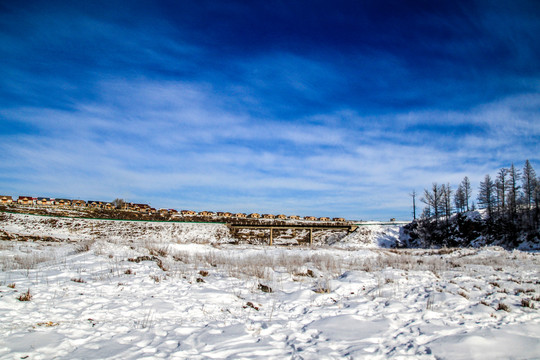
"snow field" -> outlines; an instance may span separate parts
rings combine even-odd
[[[168,227],[159,235],[160,228],[144,231],[113,222],[84,226],[84,219],[76,231],[68,230],[80,222],[57,223],[46,218],[17,216],[2,220],[0,229],[10,236],[22,239],[27,235],[44,237],[28,241],[0,240],[0,359],[140,359],[277,358],[306,359],[360,358],[365,359],[534,359],[540,355],[540,308],[539,253],[508,251],[498,248],[421,250],[374,249],[373,245],[388,242],[393,230],[383,227],[362,235],[348,249],[341,240],[333,246],[301,247],[238,246],[219,243],[227,235],[213,225],[204,224],[176,231],[176,240]],[[30,301],[18,300],[29,291]]]
[[[98,358],[304,358],[415,358],[436,359],[505,358],[535,358],[540,352],[538,255],[500,249],[427,251],[306,249],[172,244],[160,248],[148,241],[123,243],[97,240],[88,247],[70,243],[2,242],[2,258],[31,253],[44,262],[28,262],[13,269],[3,268],[0,279],[0,313],[4,320],[1,324],[0,357],[9,359],[29,356],[34,359],[61,358],[79,359]],[[33,294],[31,301],[20,301],[16,298],[28,290]],[[522,306],[522,299],[528,299],[533,308]],[[260,285],[269,286],[273,292],[263,292]],[[502,302],[510,311],[496,310]]]

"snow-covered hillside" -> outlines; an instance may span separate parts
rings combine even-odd
[[[85,231],[71,231],[62,226],[41,228],[39,219],[20,217],[4,218],[1,223],[5,238],[0,243],[0,359],[147,359],[267,358],[316,359],[333,358],[396,359],[478,359],[537,358],[540,353],[540,254],[498,248],[422,250],[381,249],[371,245],[385,243],[394,230],[382,227],[365,235],[351,234],[349,240],[359,246],[344,247],[344,239],[333,246],[287,247],[219,244],[218,238],[227,238],[217,225],[198,225],[191,231],[174,227],[174,234],[155,236],[154,231],[135,231],[127,225],[105,231],[97,224],[86,226],[92,221],[80,220]],[[16,232],[21,240],[24,234],[37,236],[31,241],[4,240]]]
[[[100,220],[4,213],[0,213],[0,228],[15,238],[18,236],[51,237],[58,240],[75,241],[94,239],[106,239],[110,241],[121,240],[134,240],[167,243],[231,243],[240,240],[233,237],[225,224],[198,223]],[[393,247],[398,240],[400,225],[377,225],[371,224],[359,227],[355,232],[348,234],[344,231],[326,230],[313,232],[314,243],[318,245],[329,245],[348,248],[383,247]],[[295,245],[310,234],[307,230],[294,230],[294,237],[292,231],[286,230],[280,235],[274,235],[274,244]],[[246,230],[254,234],[252,242],[261,244],[268,241],[268,231]]]
[[[363,247],[374,248],[390,248],[395,246],[398,241],[400,233],[400,225],[383,225],[371,224],[369,225],[361,226],[355,231],[343,238],[339,243],[339,247],[352,248],[359,248]]]
[[[43,236],[61,240],[74,241],[97,239],[106,239],[110,241],[120,240],[125,241],[133,240],[157,242],[194,243],[228,242],[232,241],[229,236],[229,232],[226,226],[221,224],[197,223],[156,222],[148,221],[124,221],[55,217],[5,213],[0,213],[0,229],[10,234],[25,236]]]

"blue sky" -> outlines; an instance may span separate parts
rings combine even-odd
[[[526,158],[540,172],[540,3],[533,1],[292,1],[165,1],[93,2],[30,1],[0,3],[0,190],[4,194],[111,200],[117,197],[167,208],[335,216],[355,219],[411,218],[411,190],[421,191],[435,182],[457,185],[466,174],[476,188],[485,175],[514,163],[521,169]]]

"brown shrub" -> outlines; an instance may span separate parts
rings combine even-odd
[[[18,297],[18,300],[23,301],[30,301],[32,298],[32,296],[30,292],[30,289],[28,289],[27,292],[26,292],[22,294]]]

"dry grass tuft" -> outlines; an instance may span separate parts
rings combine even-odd
[[[169,255],[170,251],[169,247],[167,246],[163,247],[153,246],[149,246],[147,247],[150,253],[150,255],[156,256],[160,256],[165,257]]]
[[[28,289],[27,292],[26,292],[22,294],[18,297],[18,300],[23,301],[30,301],[32,298],[33,297],[30,292],[30,289]]]
[[[326,279],[324,280],[319,281],[315,284],[315,288],[312,290],[315,292],[321,294],[327,293],[331,293],[332,290],[331,289],[329,281]]]
[[[534,303],[530,300],[532,299],[525,298],[521,300],[521,306],[533,309],[535,308],[534,305]]]
[[[244,309],[248,308],[248,307],[253,309],[257,311],[259,311],[259,307],[255,306],[252,302],[247,302],[245,306],[243,306]]]
[[[88,241],[84,241],[77,243],[77,245],[75,246],[75,250],[77,253],[88,252],[91,248],[92,246],[95,242],[95,240],[86,240]]]
[[[59,324],[60,323],[51,322],[53,321],[49,321],[47,322],[41,322],[37,323],[37,326],[41,326],[50,327],[58,326]]]
[[[433,308],[434,301],[434,297],[432,293],[428,298],[427,301],[426,306],[426,310],[432,310]]]

